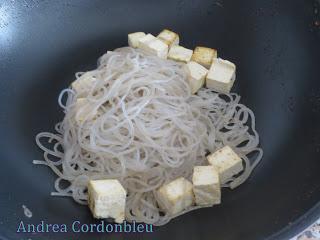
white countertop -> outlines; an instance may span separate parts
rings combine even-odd
[[[320,240],[320,218],[314,225],[310,227],[301,234],[298,236],[291,239],[292,240]]]

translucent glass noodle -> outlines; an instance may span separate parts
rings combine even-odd
[[[243,160],[244,172],[230,179],[223,187],[235,188],[245,181],[262,157],[262,151],[259,147],[259,136],[255,129],[255,118],[253,112],[240,102],[240,96],[236,94],[219,94],[205,88],[200,89],[196,95],[192,95],[182,64],[148,55],[142,51],[126,47],[105,54],[99,59],[97,69],[76,74],[77,91],[71,88],[64,89],[59,96],[59,103],[63,109],[65,118],[55,126],[56,133],[43,132],[36,135],[36,142],[44,152],[44,160],[34,160],[35,164],[48,165],[58,177],[54,185],[56,191],[51,194],[57,196],[69,196],[79,203],[87,205],[87,184],[90,179],[118,179],[128,192],[126,203],[126,220],[143,222],[162,226],[175,216],[171,216],[159,208],[156,190],[162,185],[182,176],[190,180],[194,165],[207,165],[206,155],[226,145],[230,145]],[[181,214],[197,208],[192,206]]]

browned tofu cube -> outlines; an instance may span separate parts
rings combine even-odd
[[[209,69],[211,65],[214,58],[217,58],[217,50],[210,48],[205,47],[197,46],[194,51],[192,56],[191,61],[194,61]]]

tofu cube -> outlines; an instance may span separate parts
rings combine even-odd
[[[84,73],[83,75],[73,82],[71,84],[72,89],[78,94],[78,97],[84,97],[94,84],[95,84],[96,80],[89,71],[88,73]]]
[[[168,56],[168,58],[175,61],[184,62],[186,63],[189,62],[192,56],[193,52],[193,50],[188,49],[181,46],[172,46],[169,51]]]
[[[168,50],[168,45],[167,45],[157,38],[155,37],[151,34],[147,34],[146,36],[142,37],[139,41],[139,48],[145,51],[150,54],[158,56],[160,58],[166,59],[167,58]]]
[[[179,45],[179,35],[174,32],[171,31],[167,29],[164,29],[163,31],[159,33],[157,37],[170,47],[172,47],[174,45]]]
[[[221,202],[221,192],[220,185],[219,174],[215,167],[213,166],[196,166],[195,165],[192,179],[193,183],[193,190],[195,197],[195,201],[197,205],[201,206],[205,205],[209,205],[220,204]]]
[[[192,56],[191,60],[196,62],[209,69],[212,63],[214,58],[217,58],[217,50],[210,48],[205,47],[197,46],[194,51]]]
[[[235,79],[236,66],[232,63],[228,61],[224,60],[217,58],[219,59],[214,59],[206,78],[206,84],[207,88],[211,88],[216,91],[218,92],[225,93],[229,93],[234,83]]]
[[[145,36],[147,35],[143,32],[134,32],[136,33],[132,33],[128,34],[128,44],[129,46],[134,48],[138,48],[139,44],[139,39],[140,39]]]
[[[190,61],[184,67],[185,70],[187,74],[189,83],[190,85],[192,94],[195,94],[204,84],[206,76],[208,72],[208,70],[204,67],[196,62]]]
[[[156,39],[156,37],[151,34],[148,34],[138,40],[138,48],[139,48],[147,52],[150,52],[149,45],[151,41]]]
[[[159,204],[161,208],[167,212],[172,215],[176,214],[193,205],[194,201],[193,187],[191,182],[182,177],[179,178],[169,183],[162,186],[157,192],[157,194],[159,198]]]
[[[116,223],[121,223],[125,220],[125,215],[126,191],[125,190],[118,180],[112,179],[108,179],[106,180],[93,180],[89,181],[88,190],[88,204],[90,209],[92,213],[95,218],[114,218]]]
[[[226,146],[207,156],[207,158],[208,162],[216,168],[219,174],[219,176],[221,184],[223,184],[227,182],[235,175],[241,172],[243,169],[242,159],[228,146]]]

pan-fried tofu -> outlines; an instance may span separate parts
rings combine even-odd
[[[200,206],[203,205],[211,205],[220,204],[221,202],[221,192],[220,185],[219,174],[215,167],[210,165],[211,166],[195,166],[194,168],[192,180],[193,182],[193,191],[195,196],[195,200],[196,204]]]
[[[167,29],[165,29],[159,33],[157,37],[170,47],[172,47],[174,45],[179,45],[179,35],[176,33]]]
[[[208,72],[208,71],[205,67],[195,62],[191,61],[187,63],[184,68],[187,73],[188,78],[192,93],[193,94],[195,94],[204,84],[206,76]]]
[[[205,47],[197,46],[194,51],[192,56],[191,61],[194,61],[209,69],[212,63],[214,58],[217,58],[217,50],[210,48]]]
[[[177,46],[175,45],[171,47],[168,54],[168,58],[175,61],[184,62],[186,63],[189,62],[192,56],[193,52],[193,50],[188,49],[181,46]]]
[[[160,58],[166,59],[168,54],[168,45],[167,45],[163,42],[151,34],[147,34],[147,35],[139,39],[139,48],[149,53],[150,54],[158,56]]]
[[[162,186],[157,192],[160,201],[159,202],[160,207],[167,212],[172,215],[176,214],[191,206],[194,202],[193,187],[191,182],[182,177],[179,178],[169,183]]]
[[[88,187],[88,204],[90,209],[92,213],[95,218],[114,218],[116,223],[121,223],[124,221],[125,215],[126,191],[118,180],[112,179],[108,179],[106,180],[90,180]]]
[[[128,34],[128,44],[130,47],[137,48],[139,45],[139,39],[140,39],[145,36],[147,35],[143,32],[134,32],[136,33],[132,33]]]
[[[85,97],[86,93],[90,91],[91,87],[95,84],[96,80],[92,75],[92,73],[90,72],[86,72],[79,78],[73,82],[71,84],[72,89],[77,93],[77,97],[82,98],[80,97]]]
[[[231,62],[217,58],[215,59],[214,59],[206,78],[206,84],[207,88],[211,88],[216,91],[218,92],[225,93],[229,93],[234,83],[236,74],[236,65]]]
[[[243,169],[242,159],[232,150],[230,146],[226,146],[207,156],[207,158],[208,162],[216,168],[219,173],[219,176],[221,184],[223,184],[227,182],[235,175],[241,172]]]

